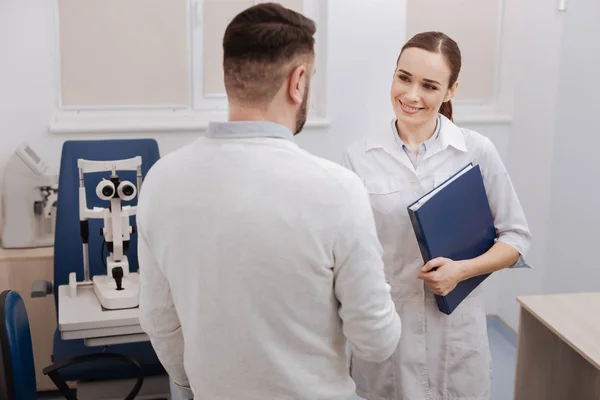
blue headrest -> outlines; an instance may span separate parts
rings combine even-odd
[[[0,327],[0,338],[6,383],[6,387],[9,398],[24,400],[32,400],[37,399],[35,370],[29,322],[24,302],[18,293],[13,291],[5,291],[0,296],[0,313],[2,317],[2,323]]]
[[[159,158],[158,143],[152,139],[124,139],[122,140],[92,140],[66,141],[63,146],[60,166],[54,252],[54,293],[58,293],[58,286],[68,284],[68,277],[71,272],[76,272],[78,281],[83,280],[83,255],[79,221],[79,171],[77,165],[77,159],[104,161],[125,159],[142,156],[142,180],[151,167]],[[100,232],[104,222],[98,218],[89,221],[90,232],[88,249],[89,253],[90,277],[96,274],[107,274],[103,262],[108,255],[105,247],[101,255],[103,238]],[[108,208],[108,202],[100,200],[96,194],[95,188],[100,180],[109,177],[109,172],[85,174],[84,180],[88,208],[99,207]],[[129,249],[126,253],[132,272],[137,270],[137,234],[132,234]],[[122,171],[118,173],[121,180],[136,182],[135,171]],[[122,203],[126,205],[137,205],[137,196],[132,201]],[[135,230],[135,216],[129,221]],[[59,300],[57,295],[55,301]]]

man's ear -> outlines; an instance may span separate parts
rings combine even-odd
[[[454,96],[457,89],[459,85],[459,81],[458,81],[454,83],[454,85],[448,89],[448,91],[444,100],[444,102],[447,102],[451,100]]]
[[[289,86],[288,93],[292,101],[297,104],[301,104],[303,100],[304,96],[304,92],[307,88],[306,82],[308,77],[307,76],[307,66],[304,64],[300,64],[293,70],[289,80]]]

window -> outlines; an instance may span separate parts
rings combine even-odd
[[[444,32],[456,41],[461,49],[462,57],[462,70],[459,78],[460,86],[456,96],[457,103],[461,102],[467,104],[489,104],[494,102],[496,98],[500,47],[499,42],[502,11],[502,0],[457,0],[451,1],[429,0],[407,0],[407,39],[419,32],[435,30]]]
[[[186,108],[189,103],[190,72],[186,0],[102,0],[59,0],[59,28],[61,105],[64,110],[143,108]]]
[[[60,90],[59,113],[50,130],[61,132],[117,131],[132,130],[203,129],[210,119],[226,119],[227,104],[223,81],[221,42],[226,26],[236,14],[253,5],[266,1],[251,0],[102,0],[59,0],[59,6]],[[311,108],[307,125],[326,125],[326,81],[326,24],[325,17],[326,0],[278,0],[282,5],[300,12],[317,22],[316,47],[316,75],[311,88]]]
[[[243,10],[253,5],[268,2],[264,0],[198,0],[194,3],[193,32],[192,41],[193,45],[194,100],[194,108],[202,110],[222,109],[227,107],[225,90],[223,81],[222,58],[222,40],[226,27],[233,17]],[[320,72],[315,77],[315,83],[311,89],[311,115],[325,115],[323,90],[325,83],[320,77],[325,75],[324,52],[322,52],[325,27],[319,13],[323,14],[324,1],[314,0],[279,0],[279,3],[288,8],[301,13],[317,22],[318,27],[316,37],[316,69]]]

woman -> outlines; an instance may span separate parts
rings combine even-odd
[[[438,310],[433,294],[446,295],[462,280],[478,275],[524,264],[522,260],[530,244],[531,237],[525,217],[509,176],[494,146],[489,139],[473,131],[458,127],[453,123],[451,100],[457,89],[461,60],[460,50],[453,40],[440,32],[425,32],[415,36],[406,43],[399,56],[391,88],[391,100],[396,117],[388,127],[372,133],[364,140],[349,147],[343,162],[362,178],[369,193],[384,254],[385,271],[403,327],[400,343],[394,355],[384,363],[370,363],[355,358],[351,359],[351,373],[357,385],[357,393],[368,400],[482,400],[490,398],[491,365],[482,288],[478,287],[448,316]],[[406,207],[470,162],[480,167],[498,235],[496,244],[485,255],[468,260],[435,259],[424,265]]]

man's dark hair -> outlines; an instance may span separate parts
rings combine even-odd
[[[284,80],[296,65],[290,63],[302,56],[310,56],[307,61],[314,57],[314,35],[317,27],[312,20],[294,11],[275,3],[262,3],[247,9],[236,16],[227,27],[223,40],[223,63],[225,86],[228,96],[243,103],[267,105],[273,99]]]

